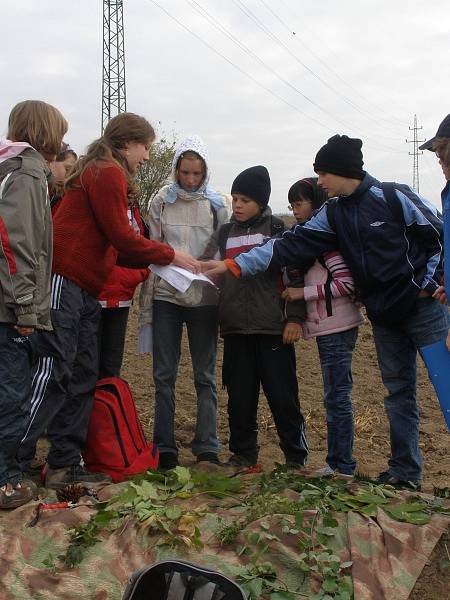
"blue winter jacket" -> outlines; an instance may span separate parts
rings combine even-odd
[[[303,225],[297,225],[278,239],[271,239],[264,245],[239,256],[235,259],[241,269],[242,276],[251,275],[269,268],[290,265],[306,266],[312,259],[334,249],[339,249],[353,276],[369,318],[374,322],[391,326],[404,320],[413,310],[421,288],[432,294],[438,286],[441,273],[443,250],[442,245],[443,225],[441,216],[433,205],[403,184],[395,184],[395,189],[403,214],[403,219],[391,212],[383,193],[380,182],[366,173],[358,188],[351,195],[334,198],[325,203],[313,218]]]

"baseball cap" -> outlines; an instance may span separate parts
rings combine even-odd
[[[418,148],[422,150],[428,149],[427,150],[433,151],[433,145],[437,138],[450,138],[450,113],[444,119],[439,126],[435,136],[427,141]]]

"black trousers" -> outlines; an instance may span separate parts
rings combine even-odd
[[[119,307],[115,308],[102,308],[100,324],[98,332],[99,374],[99,379],[106,377],[120,376],[123,359],[126,333],[129,311],[129,307]]]
[[[31,396],[31,415],[18,454],[22,469],[28,468],[34,456],[38,439],[46,429],[50,445],[48,462],[51,467],[56,468],[79,464],[86,437],[98,373],[97,333],[101,309],[97,300],[72,282],[56,274],[52,278],[51,315],[53,326],[53,332],[39,332],[36,337],[36,349],[37,359],[33,373]]]
[[[260,385],[262,386],[274,419],[280,442],[280,446],[287,461],[302,463],[306,461],[308,450],[305,433],[304,419],[300,410],[294,345],[283,344],[281,335],[254,334],[250,335],[238,334],[224,335],[223,383],[228,393],[228,409],[230,433],[229,448],[231,452],[243,455],[252,460],[256,460],[258,454],[257,433],[257,413]]]

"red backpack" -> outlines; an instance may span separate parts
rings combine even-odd
[[[105,473],[111,476],[113,482],[119,482],[149,469],[156,469],[158,464],[158,450],[156,446],[146,441],[131,392],[127,382],[118,377],[103,378],[97,382],[94,400],[83,458],[89,471]]]

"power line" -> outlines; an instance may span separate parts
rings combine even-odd
[[[315,52],[303,41],[296,31],[293,31],[291,27],[263,0],[259,0],[261,3],[267,10],[289,33],[293,40],[301,45],[321,64],[341,82],[349,88],[355,94],[365,102],[380,111],[385,113],[385,111],[363,97],[359,91],[355,87],[350,84],[331,67]],[[386,128],[388,127],[380,121],[387,121],[387,119],[378,117],[360,107],[352,101],[350,101],[355,108],[360,112],[365,114],[375,122],[379,123],[381,127]],[[393,124],[398,127],[403,127],[404,125],[400,125],[398,122]],[[323,37],[321,37],[321,42],[323,41]]]
[[[326,43],[326,38],[320,35],[309,27],[306,24],[302,23],[302,28],[311,33],[316,39],[320,37],[321,41],[321,44],[326,46],[331,53],[335,55],[339,60],[340,58],[331,46]],[[373,106],[378,110],[386,114],[387,114],[385,110],[375,104],[366,98],[357,90],[336,73],[335,73],[338,78],[342,81],[358,95],[362,99]],[[409,124],[393,115],[388,120],[395,126],[404,128],[404,127]],[[288,6],[284,0],[277,0],[286,8],[300,20],[300,16],[293,10],[291,6]]]
[[[338,91],[305,63],[277,36],[271,31],[267,27],[249,8],[245,6],[244,2],[240,0],[233,0],[234,4],[250,19],[269,37],[278,45],[282,47],[295,61],[305,69],[324,86],[347,103],[351,107],[364,116],[367,116],[356,104]],[[384,136],[380,136],[392,141],[396,141],[396,139]]]
[[[324,128],[330,131],[330,127],[318,119],[306,113],[297,106],[293,104],[263,84],[250,74],[239,66],[196,33],[168,11],[155,0],[148,0],[168,16],[172,20],[212,51],[261,88],[303,116]],[[401,151],[385,146],[376,148],[384,151],[388,151],[392,153],[401,153]],[[313,101],[309,100],[317,107],[324,110]],[[335,116],[330,113],[331,117],[335,120],[337,120]],[[370,136],[366,136],[367,139],[371,139]],[[287,82],[287,85],[293,86]],[[376,145],[372,145],[375,149]],[[300,93],[305,97],[300,91]]]
[[[314,106],[330,117],[336,122],[341,124],[346,128],[352,128],[346,122],[340,119],[335,115],[321,106],[305,94],[299,89],[279,74],[263,60],[252,50],[237,38],[223,26],[221,22],[217,19],[195,0],[185,0],[192,8],[241,49],[244,53],[253,58],[277,78],[292,90],[297,93]],[[386,150],[396,153],[401,153],[401,151],[385,146],[377,149]],[[366,139],[372,139],[369,135]]]

